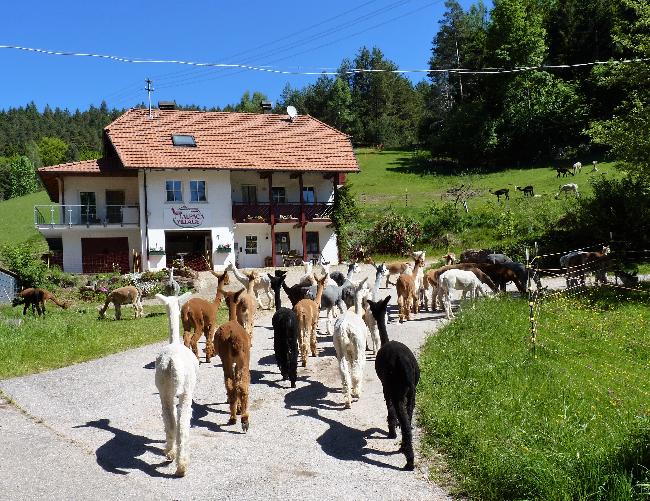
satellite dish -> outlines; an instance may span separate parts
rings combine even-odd
[[[286,110],[286,111],[292,121],[297,115],[298,117],[298,113],[295,107],[293,106],[288,106]]]

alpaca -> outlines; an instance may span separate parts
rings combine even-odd
[[[290,287],[283,281],[281,285],[283,289],[287,295],[293,307],[301,300],[305,298],[308,291],[310,288],[299,283],[294,285]]]
[[[237,309],[237,319],[249,335],[251,344],[252,347],[252,340],[256,307],[256,301],[254,291],[255,284],[260,282],[259,274],[255,271],[245,274],[250,280],[245,292],[240,295],[236,305]]]
[[[443,258],[445,261],[445,265],[451,265],[455,263],[457,259],[454,253],[448,252]]]
[[[316,279],[314,275],[312,262],[310,261],[304,262],[303,260],[302,265],[303,263],[305,273],[298,279],[298,284],[302,286],[309,286],[316,285]]]
[[[158,355],[155,362],[155,383],[159,393],[166,437],[165,453],[168,459],[176,461],[176,476],[184,476],[189,465],[189,455],[188,446],[191,412],[192,397],[198,376],[199,366],[198,361],[191,351],[180,342],[179,327],[180,305],[191,293],[187,293],[180,297],[175,296],[167,297],[157,293],[156,298],[163,302],[167,311],[169,326],[169,343]]]
[[[382,384],[388,417],[389,438],[396,438],[396,426],[400,426],[402,437],[402,443],[400,451],[404,453],[406,460],[405,470],[414,470],[414,454],[412,442],[412,421],[415,404],[416,389],[420,376],[420,369],[414,354],[406,345],[397,341],[389,341],[385,321],[387,305],[391,297],[389,296],[380,302],[369,301],[370,310],[377,323],[381,340],[381,347],[378,352],[375,361],[375,370]]]
[[[143,308],[141,300],[141,292],[134,286],[126,286],[115,289],[109,293],[103,306],[99,310],[99,318],[103,319],[110,303],[113,303],[115,310],[115,320],[121,320],[121,309],[122,305],[131,304],[133,305],[135,319],[139,318],[143,316]]]
[[[596,284],[601,283],[607,283],[606,269],[607,257],[610,251],[609,246],[603,246],[602,250],[597,252],[586,252],[582,251],[574,252],[565,255],[560,258],[560,266],[567,269],[567,288],[578,284],[578,276],[583,287],[586,283],[585,276],[585,271],[594,271]]]
[[[424,260],[417,259],[413,271],[410,275],[405,273],[400,275],[396,284],[396,289],[398,297],[397,301],[399,309],[399,322],[401,323],[405,320],[410,320],[410,312],[417,313],[418,307],[418,290],[416,287],[416,279],[421,268],[424,264]]]
[[[386,278],[385,288],[389,288],[390,285],[394,285],[390,281],[390,277],[395,274],[399,275],[403,273],[407,273],[408,269],[410,266],[410,262],[392,262],[394,263],[389,263],[385,265],[388,271]]]
[[[26,314],[28,307],[31,307],[33,314],[35,309],[39,316],[46,314],[45,303],[48,300],[53,302],[58,306],[64,309],[68,308],[69,304],[56,298],[53,294],[45,289],[39,288],[27,288],[20,292],[12,301],[12,306],[14,307],[20,304],[24,304],[23,315]]]
[[[489,191],[489,192],[497,196],[497,199],[499,203],[500,201],[500,196],[505,196],[505,200],[509,200],[509,189],[507,188],[504,188],[494,191],[490,190]]]
[[[169,268],[169,278],[167,283],[165,287],[165,291],[167,295],[179,296],[180,292],[180,286],[176,280],[174,280],[174,267]]]
[[[259,280],[254,287],[255,294],[259,308],[261,309],[271,309],[273,306],[274,297],[271,293],[271,285],[267,274],[263,274],[259,276]],[[227,265],[226,271],[232,271],[237,280],[241,282],[243,286],[247,288],[250,280],[247,275],[238,270],[233,263]],[[265,294],[267,298],[267,307],[265,308],[264,307],[260,298],[261,294]]]
[[[365,351],[368,329],[361,317],[352,310],[348,310],[337,319],[334,326],[333,342],[339,364],[339,369],[342,381],[345,408],[351,408],[352,397],[359,397],[362,390],[363,374],[365,363]]]
[[[567,177],[568,174],[571,174],[573,176],[575,175],[574,172],[573,172],[569,169],[561,167],[558,167],[557,169],[556,167],[557,175],[556,177],[559,178],[562,174],[562,177]]]
[[[248,404],[250,381],[250,338],[243,326],[236,320],[237,314],[237,297],[241,290],[235,293],[229,292],[224,294],[229,307],[229,321],[217,328],[213,341],[213,349],[220,357],[224,374],[224,380],[230,411],[229,425],[235,424],[237,420],[236,416],[240,412],[242,431],[247,432],[249,428]]]
[[[372,349],[376,354],[380,341],[377,323],[369,308],[369,300],[378,301],[379,289],[382,278],[389,272],[383,263],[374,267],[376,271],[375,278],[375,282],[373,287],[363,299],[363,307],[364,309],[363,318],[369,330],[373,348]],[[388,317],[384,320],[387,321]]]
[[[337,271],[331,273],[330,278],[339,286],[343,285],[346,280],[351,281],[355,273],[358,273],[359,269],[359,265],[355,262],[353,262],[348,265],[347,275],[345,275],[341,272]]]
[[[566,196],[569,192],[573,192],[578,199],[580,196],[580,194],[578,190],[578,185],[574,183],[570,183],[559,186],[559,191],[555,194],[555,199],[559,199],[561,193],[565,193]]]
[[[185,346],[190,347],[193,353],[199,358],[198,351],[198,342],[203,333],[206,338],[205,353],[206,363],[209,363],[214,353],[212,350],[212,341],[217,325],[217,314],[224,297],[222,286],[229,284],[229,277],[226,271],[220,274],[213,273],[217,278],[217,290],[214,301],[210,302],[204,299],[198,297],[189,299],[182,307],[181,312],[181,316],[184,332],[183,337]]]
[[[455,269],[445,271],[441,276],[439,280],[440,284],[438,290],[438,298],[444,306],[447,319],[454,317],[451,307],[451,293],[452,289],[461,290],[463,300],[469,291],[470,299],[482,295],[488,295],[488,289],[477,277],[473,272],[467,270]]]
[[[328,276],[328,280],[327,281],[326,286],[331,286],[335,287],[339,285],[331,278],[331,274],[330,269],[331,262],[325,260],[321,258],[321,260],[320,264],[323,271],[323,274]]]
[[[494,292],[498,292],[498,287],[490,276],[479,267],[481,266],[494,267],[498,265],[475,263],[470,263],[461,263],[454,265],[449,265],[428,271],[425,277],[425,283],[432,288],[431,301],[431,311],[436,311],[436,304],[439,292],[440,276],[447,271],[453,269],[460,269],[472,272],[480,281],[488,286]]]
[[[580,172],[582,168],[582,166],[581,162],[577,161],[579,162],[574,163],[572,167],[573,172],[574,176],[575,174]]]
[[[298,349],[298,339],[299,335],[298,322],[295,312],[291,309],[282,307],[280,291],[284,281],[285,277],[284,275],[277,277],[269,275],[271,286],[275,295],[275,306],[276,310],[272,320],[272,324],[274,332],[274,351],[279,370],[282,376],[283,380],[289,379],[292,388],[296,388]]]
[[[309,348],[312,356],[317,356],[317,330],[321,300],[325,284],[329,276],[325,275],[317,280],[317,292],[314,300],[308,299],[304,299],[300,301],[295,305],[294,310],[298,322],[299,336],[299,344],[302,360],[302,366],[306,367]]]
[[[532,185],[528,185],[524,187],[515,186],[515,189],[523,192],[524,197],[528,196],[533,197],[534,197],[534,192],[533,187]]]

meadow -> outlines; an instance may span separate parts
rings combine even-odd
[[[539,321],[536,349],[532,350],[529,340],[528,306],[525,300],[501,297],[480,302],[473,306],[466,302],[459,317],[428,339],[421,356],[422,377],[418,394],[419,421],[424,430],[424,449],[443,451],[453,472],[457,491],[478,499],[542,499],[546,500],[597,499],[602,500],[643,499],[650,495],[650,383],[647,372],[650,361],[650,286],[643,293],[610,288],[594,289],[578,297],[558,297],[543,303],[537,315]],[[446,472],[433,470],[434,480]]]

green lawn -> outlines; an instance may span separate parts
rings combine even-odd
[[[47,204],[51,203],[45,190],[32,194],[0,202],[0,246],[7,244],[21,242],[27,240],[34,242],[34,246],[39,246],[44,250],[46,250],[45,240],[34,227],[34,205]]]
[[[0,308],[0,379],[24,375],[67,366],[76,363],[98,358],[114,353],[168,339],[168,323],[163,305],[145,306],[145,318],[134,320],[132,308],[123,308],[121,321],[114,320],[114,311],[112,307],[107,311],[106,319],[99,321],[97,311],[98,304],[84,303],[75,304],[69,309],[63,310],[48,302],[46,317],[37,317],[31,314],[22,315],[22,306],[13,308],[6,306]],[[223,307],[219,313],[219,322],[227,321],[227,311]],[[22,319],[23,323],[19,327],[9,323],[13,319]]]
[[[538,345],[534,356],[529,343],[528,307],[526,301],[502,298],[482,301],[473,308],[467,303],[457,319],[429,338],[421,355],[422,378],[418,394],[419,420],[425,431],[425,448],[444,452],[462,491],[477,499],[567,499],[646,499],[650,492],[650,380],[647,375],[650,359],[650,309],[647,304],[650,288],[646,287],[645,294],[604,288],[576,298],[562,298],[544,303],[539,313]]]

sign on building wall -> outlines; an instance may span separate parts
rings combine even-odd
[[[204,221],[204,215],[198,208],[192,207],[182,206],[178,208],[170,208],[173,223],[177,226],[183,228],[192,228],[201,226]]]

